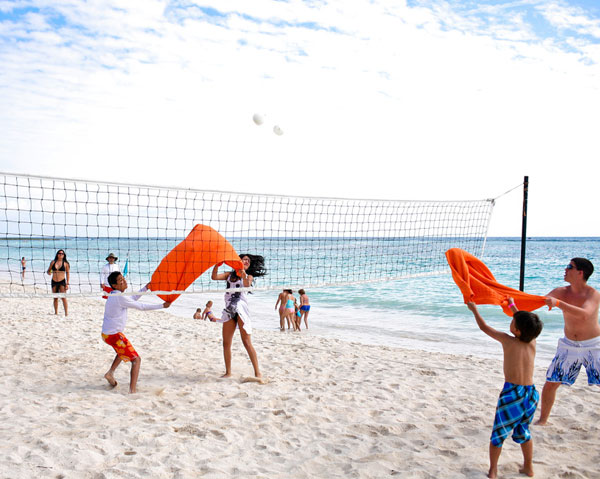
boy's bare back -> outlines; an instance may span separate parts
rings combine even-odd
[[[526,342],[519,339],[521,332],[516,328],[514,317],[510,325],[511,335],[505,333],[497,330],[489,326],[481,316],[474,303],[467,303],[468,308],[472,311],[479,327],[484,333],[501,343],[503,348],[504,357],[503,366],[505,381],[518,385],[528,386],[533,384],[534,363],[536,351],[536,339]]]
[[[518,385],[533,385],[534,362],[536,351],[536,340],[525,343],[514,336],[502,333],[506,338],[499,340],[502,344],[504,356],[503,368],[506,381]]]

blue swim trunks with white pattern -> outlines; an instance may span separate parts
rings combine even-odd
[[[580,341],[575,341],[565,338],[560,338],[558,341],[557,351],[555,356],[547,371],[546,380],[549,382],[558,382],[564,385],[571,386],[577,378],[582,365],[586,370],[589,385],[600,385],[600,337],[596,337],[588,340]]]
[[[534,385],[525,386],[523,385],[516,385],[506,381],[499,397],[491,439],[491,443],[497,447],[501,447],[504,441],[513,430],[512,438],[515,442],[521,444],[531,440],[531,435],[529,429],[529,425],[533,418],[539,399],[539,394]]]

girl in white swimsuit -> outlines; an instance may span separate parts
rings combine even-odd
[[[247,301],[247,295],[245,291],[225,291],[225,305],[220,322],[223,322],[223,347],[226,372],[222,377],[231,377],[231,346],[235,329],[239,326],[242,342],[247,352],[254,369],[256,379],[262,378],[259,368],[257,356],[251,340],[252,329],[250,312]],[[223,280],[227,282],[227,289],[247,288],[251,286],[255,277],[265,276],[266,272],[264,268],[264,257],[246,254],[241,256],[244,269],[237,271],[232,271],[224,273],[218,273],[219,264],[214,266],[211,278],[215,280]]]

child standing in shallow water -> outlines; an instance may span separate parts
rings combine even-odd
[[[306,329],[308,329],[308,317],[310,309],[310,304],[309,299],[304,289],[299,289],[300,301],[300,310],[301,314],[300,323],[303,316],[305,323]]]
[[[543,323],[536,314],[524,311],[518,311],[512,298],[509,298],[509,306],[514,314],[510,327],[511,335],[498,331],[487,324],[478,312],[476,305],[472,302],[467,303],[468,308],[473,313],[479,327],[483,332],[502,344],[504,355],[503,370],[504,368],[505,384],[499,397],[489,449],[490,463],[488,478],[497,478],[497,465],[502,449],[502,444],[512,430],[512,439],[521,445],[524,461],[520,472],[531,477],[534,475],[532,462],[533,452],[533,444],[529,430],[529,425],[533,418],[539,398],[533,382],[534,363],[536,348],[535,338],[539,335],[543,327]]]

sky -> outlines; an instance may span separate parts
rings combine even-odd
[[[492,237],[521,235],[522,187],[503,195],[529,177],[528,236],[600,236],[598,209],[600,106],[600,3],[595,0],[371,0],[275,0],[188,1],[140,0],[0,0],[0,171],[5,172],[200,189],[301,196],[406,200],[451,200],[497,198],[489,233]],[[252,119],[257,113],[264,121],[259,127]]]

